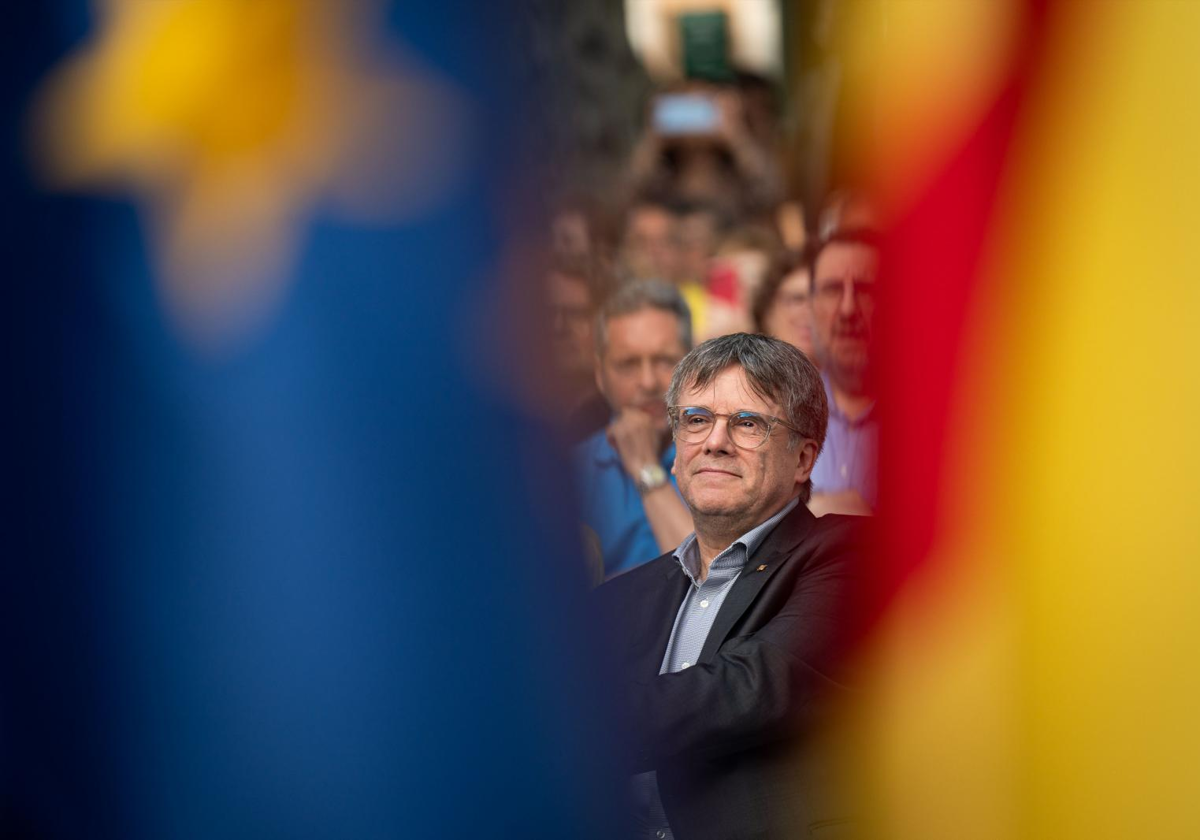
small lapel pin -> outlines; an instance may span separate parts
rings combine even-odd
[[[766,570],[767,566],[764,564],[759,566],[758,565],[757,571],[761,572],[762,571]]]

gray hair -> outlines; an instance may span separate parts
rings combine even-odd
[[[667,395],[667,405],[677,405],[682,391],[705,387],[730,366],[739,366],[744,372],[749,385],[758,396],[781,406],[784,421],[796,431],[789,434],[789,447],[794,448],[802,437],[815,440],[818,456],[825,440],[829,410],[824,384],[816,367],[803,353],[788,343],[767,336],[738,333],[710,339],[689,352],[675,368]],[[811,495],[812,483],[810,478],[801,490],[800,501],[807,502]]]
[[[598,314],[595,335],[597,355],[603,357],[607,347],[607,323],[614,318],[635,313],[647,309],[657,309],[675,315],[679,324],[679,339],[684,349],[689,350],[692,345],[692,326],[690,309],[681,294],[675,286],[659,280],[633,281],[622,286],[605,301]]]

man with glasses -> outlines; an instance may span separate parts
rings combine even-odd
[[[822,369],[830,410],[828,435],[823,456],[811,474],[815,492],[809,506],[814,513],[871,514],[877,506],[877,462],[879,427],[875,411],[875,395],[871,362],[876,277],[879,261],[877,238],[867,229],[834,230],[819,242],[813,253],[810,275],[814,351]]]
[[[709,340],[685,356],[673,373],[667,399],[676,452],[673,470],[696,529],[673,551],[600,588],[601,604],[615,629],[624,680],[617,702],[631,728],[634,813],[640,838],[806,837],[809,830],[843,820],[830,769],[811,742],[830,695],[843,691],[840,663],[854,628],[852,598],[856,552],[852,517],[814,517],[805,505],[811,491],[810,476],[825,438],[828,407],[820,375],[809,359],[788,343],[758,335],[736,334]]]

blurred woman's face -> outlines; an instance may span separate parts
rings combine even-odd
[[[812,337],[812,313],[809,305],[810,285],[808,268],[798,268],[788,275],[780,285],[764,318],[764,326],[767,334],[787,342],[801,350],[805,355],[814,360]]]

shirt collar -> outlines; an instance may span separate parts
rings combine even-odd
[[[715,557],[710,567],[710,574],[724,570],[729,570],[736,574],[759,548],[765,539],[779,522],[799,504],[799,497],[794,497],[778,512],[737,539],[727,548]],[[672,554],[694,586],[699,586],[700,557],[695,533],[693,531]]]

